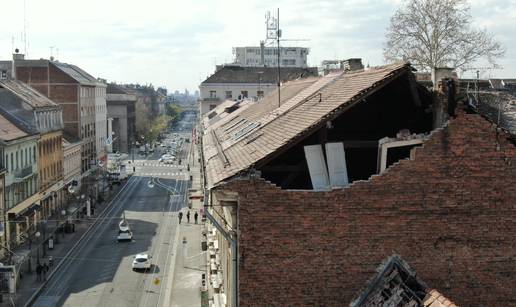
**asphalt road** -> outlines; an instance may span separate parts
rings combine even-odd
[[[173,247],[176,243],[178,227],[177,211],[186,206],[186,196],[189,185],[188,176],[186,172],[187,157],[190,143],[185,142],[177,155],[184,160],[183,165],[165,166],[156,161],[161,154],[159,150],[145,158],[140,156],[136,161],[136,172],[128,181],[126,185],[114,199],[106,211],[104,216],[100,216],[97,222],[85,236],[48,283],[33,306],[107,306],[111,307],[124,306],[167,306],[169,302],[164,302],[164,286],[167,282]],[[134,255],[147,251],[152,257],[153,267],[147,272],[133,272],[131,265]],[[133,233],[133,241],[120,243],[116,241],[119,223],[124,213]],[[151,176],[174,189],[178,194],[169,197],[168,192],[156,186],[151,189],[146,185]],[[177,125],[176,131],[185,136],[190,136],[190,130],[192,117],[187,117]],[[175,170],[174,172],[163,172],[167,168]]]

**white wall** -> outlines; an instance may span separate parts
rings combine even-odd
[[[96,148],[96,152],[97,160],[106,153],[106,149],[107,127],[107,116],[106,93],[106,86],[99,86],[95,88],[95,124]]]
[[[309,52],[309,48],[297,47],[280,47],[280,55],[281,67],[300,67],[307,68],[307,56]],[[261,52],[260,47],[235,47],[235,62],[244,66],[250,66],[254,67],[261,66],[260,62],[261,60]],[[277,66],[277,47],[266,47],[264,51],[264,64],[268,66]],[[284,60],[286,60],[286,64]]]

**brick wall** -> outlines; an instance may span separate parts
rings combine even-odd
[[[240,201],[239,222],[241,234],[239,238],[239,297],[241,306],[307,306],[341,306],[349,304],[360,292],[374,275],[378,265],[391,254],[397,253],[415,269],[421,279],[461,306],[516,306],[516,252],[515,248],[516,226],[516,147],[507,141],[504,133],[497,135],[496,128],[478,115],[461,113],[446,128],[436,130],[423,147],[417,149],[415,161],[403,160],[389,168],[387,172],[368,181],[356,182],[346,189],[327,192],[299,191],[286,191],[260,179],[234,181],[220,188],[239,192]]]

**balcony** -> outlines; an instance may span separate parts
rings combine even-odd
[[[20,182],[31,176],[33,173],[33,166],[31,165],[29,165],[22,168],[17,168],[19,169],[14,170],[14,178],[15,182]]]

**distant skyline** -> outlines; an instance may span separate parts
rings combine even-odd
[[[233,61],[232,47],[243,46],[257,46],[265,37],[265,13],[280,8],[280,25],[285,39],[305,39],[309,41],[285,42],[284,45],[310,47],[309,66],[318,66],[322,60],[361,57],[364,63],[372,66],[384,64],[382,53],[385,32],[391,16],[400,4],[399,0],[362,1],[356,0],[341,1],[273,0],[256,1],[218,0],[181,2],[160,0],[149,0],[136,5],[120,0],[105,1],[93,0],[82,2],[59,0],[38,1],[26,0],[26,24],[28,43],[28,58],[49,58],[53,48],[53,55],[60,61],[77,65],[96,77],[119,83],[152,83],[155,87],[164,86],[170,91],[188,89],[192,94],[204,79],[214,72],[215,65]],[[506,56],[498,63],[505,69],[485,71],[482,77],[516,77],[516,38],[513,34],[516,23],[516,0],[476,0],[471,2],[474,24],[491,32],[506,48]],[[11,1],[3,6],[9,14],[2,15],[4,27],[0,30],[0,60],[12,59],[13,46],[25,51],[22,36],[24,25],[24,1]],[[475,63],[476,68],[486,63]]]

